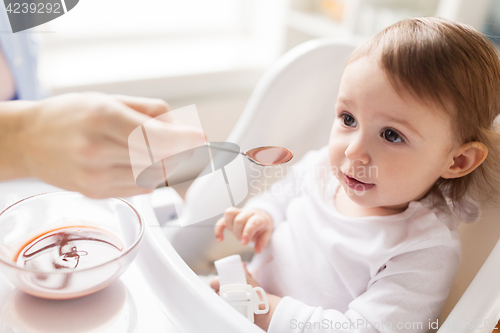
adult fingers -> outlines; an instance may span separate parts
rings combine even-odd
[[[214,232],[216,239],[217,242],[221,242],[223,239],[223,232],[226,226],[225,225],[225,221],[224,217],[221,217],[216,223],[214,227]]]
[[[129,107],[139,112],[147,115],[154,118],[169,111],[169,107],[168,103],[161,99],[140,97],[124,95],[113,95],[113,97]]]
[[[154,191],[153,189],[145,189],[138,187],[128,187],[124,188],[111,188],[105,197],[128,197],[150,193]]]
[[[141,130],[141,125],[154,118],[137,111],[116,99],[108,99],[102,98],[102,99],[86,107],[91,107],[95,109],[88,118],[89,126],[94,133],[98,135],[105,135],[111,138],[123,146],[128,146],[128,138],[131,132],[136,129]]]
[[[105,138],[97,138],[95,137],[88,140],[75,150],[77,159],[80,164],[93,168],[108,167],[112,165],[128,165],[130,168],[130,162],[131,164],[129,149],[120,145],[113,141]],[[150,164],[151,164],[149,156],[141,152],[134,149],[135,154],[139,157],[143,155],[137,155],[142,153],[145,156],[140,159],[148,162],[148,164],[144,163],[146,168]]]
[[[109,188],[114,187],[118,188],[123,187],[133,187],[138,186],[135,180],[130,164],[126,165],[117,165],[107,170],[107,171],[103,177],[103,181],[105,184],[109,184]]]
[[[150,147],[156,161],[183,151],[185,151],[205,144],[205,136],[201,130],[195,127],[167,121],[162,121],[150,117],[131,108],[117,100],[105,100],[99,111],[93,115],[89,121],[93,131],[99,134],[104,134],[123,146],[144,148],[146,144]],[[134,136],[130,134],[134,132]]]
[[[142,152],[139,156],[140,160],[150,161],[148,160],[158,161],[169,157],[181,152],[189,151],[193,148],[205,145],[205,137],[202,131],[190,126],[159,121],[155,119],[152,119],[145,124],[134,129],[127,139],[130,152],[134,152],[134,161],[136,160],[135,156],[135,152]],[[177,158],[190,158],[185,153]]]
[[[133,187],[123,187],[119,188],[99,189],[85,189],[80,192],[84,195],[90,198],[97,199],[101,199],[113,197],[129,197],[137,195],[145,194],[150,193],[154,190],[150,189],[144,189],[137,186]]]
[[[203,146],[205,143],[205,137],[202,131],[195,127],[177,123],[164,122],[154,119],[153,119],[144,124],[146,136],[148,142],[155,160],[159,160],[196,147]]]
[[[139,188],[136,183],[130,166],[114,166],[116,167],[106,168],[83,169],[76,173],[76,182],[81,188],[86,189],[86,188],[97,191],[105,191],[112,188],[135,187]]]

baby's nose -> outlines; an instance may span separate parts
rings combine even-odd
[[[358,161],[364,164],[368,164],[370,161],[370,157],[368,151],[368,146],[367,141],[363,139],[361,135],[357,135],[350,143],[345,151],[345,155],[349,160],[353,161]]]

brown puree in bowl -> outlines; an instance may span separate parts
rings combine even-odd
[[[100,265],[119,257],[125,250],[123,243],[117,236],[110,232],[99,228],[86,226],[73,226],[54,229],[37,236],[27,242],[19,251],[15,256],[14,259],[18,266],[31,270],[46,272],[51,272],[63,270],[69,270],[82,269]]]

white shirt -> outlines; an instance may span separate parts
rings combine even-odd
[[[458,232],[458,222],[451,214],[433,209],[426,200],[412,201],[404,212],[389,216],[349,217],[342,215],[335,209],[334,198],[339,182],[329,171],[327,147],[318,151],[308,153],[293,169],[286,178],[274,184],[269,193],[251,199],[245,207],[266,210],[273,218],[275,228],[270,242],[266,248],[252,259],[248,269],[267,292],[283,297],[276,309],[269,327],[269,332],[428,332],[428,324],[438,318],[458,270],[461,257],[461,249]]]

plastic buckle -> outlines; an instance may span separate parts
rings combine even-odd
[[[251,285],[237,284],[232,284],[230,285],[225,285],[221,286],[219,291],[220,297],[228,303],[239,312],[246,317],[252,322],[254,322],[254,314],[266,314],[269,310],[269,305],[267,296],[261,287],[252,287]],[[262,304],[266,307],[262,310],[258,309],[260,304]],[[261,301],[258,294],[259,292],[263,300]]]

